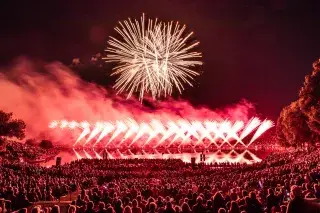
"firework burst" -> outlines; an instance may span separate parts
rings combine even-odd
[[[118,93],[127,92],[127,98],[131,97],[133,93],[138,93],[141,101],[145,93],[149,93],[154,99],[164,96],[171,95],[174,90],[182,93],[185,84],[192,86],[193,78],[200,73],[193,68],[203,63],[200,60],[202,54],[192,50],[200,43],[190,41],[193,33],[186,33],[186,25],[181,26],[178,22],[170,22],[166,23],[150,19],[146,20],[143,13],[140,21],[129,19],[119,23],[119,26],[114,29],[119,34],[121,38],[110,37],[106,51],[107,55],[105,59],[108,62],[114,62],[118,64],[113,70],[112,75],[119,76],[114,86]]]

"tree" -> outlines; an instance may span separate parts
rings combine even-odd
[[[278,140],[282,145],[287,146],[297,146],[303,144],[312,140],[313,136],[313,134],[309,127],[307,122],[307,118],[302,112],[299,107],[299,105],[297,101],[296,102],[292,102],[289,106],[285,107],[282,111],[277,122],[277,126],[276,131]]]
[[[11,113],[7,113],[3,111],[0,110],[0,138],[2,137],[6,137],[10,138],[15,137],[20,140],[24,139],[25,137],[25,133],[26,125],[24,121],[19,119],[14,119],[12,118],[13,114]]]
[[[320,59],[319,59],[313,63],[313,69],[312,73],[306,76],[304,83],[301,89],[300,88],[298,99],[283,109],[278,119],[277,124],[277,135],[279,142],[285,145],[289,145],[298,146],[303,144],[307,142],[312,144],[316,143],[319,139],[320,135]]]
[[[39,145],[40,147],[44,149],[48,149],[53,148],[53,143],[51,141],[47,140],[42,140]]]

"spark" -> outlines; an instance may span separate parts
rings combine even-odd
[[[96,141],[94,145],[94,146],[100,142],[103,138],[114,130],[114,126],[110,123],[109,122],[105,122],[104,124],[104,128],[102,132]]]
[[[54,129],[52,128],[56,128],[58,125],[59,121],[53,121],[49,123],[48,127]]]
[[[244,130],[241,134],[240,138],[242,139],[246,137],[248,135],[261,124],[261,121],[257,118],[255,117],[251,119]]]
[[[273,127],[274,125],[274,123],[273,122],[269,120],[266,120],[262,122],[262,123],[257,130],[252,138],[250,142],[247,146],[248,146],[254,142],[258,137],[269,129]]]

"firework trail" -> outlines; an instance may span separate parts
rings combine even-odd
[[[118,63],[112,74],[119,76],[114,86],[118,93],[128,92],[127,98],[130,98],[133,93],[139,93],[139,99],[142,100],[145,93],[150,93],[153,99],[169,95],[169,97],[175,88],[181,93],[184,89],[184,84],[192,85],[193,77],[200,75],[194,68],[203,63],[199,60],[201,53],[192,51],[200,42],[190,42],[193,32],[186,34],[186,25],[182,26],[177,23],[170,22],[166,23],[157,20],[150,20],[146,21],[144,13],[139,21],[129,19],[119,23],[120,26],[116,27],[115,31],[121,36],[121,40],[111,36],[108,42],[106,61]]]

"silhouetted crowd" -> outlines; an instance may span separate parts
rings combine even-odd
[[[189,213],[256,213],[265,212],[269,213],[300,212],[320,212],[320,208],[317,202],[320,197],[320,150],[315,149],[311,151],[289,151],[272,154],[261,162],[250,165],[242,164],[222,164],[218,166],[212,166],[203,164],[193,165],[177,159],[120,159],[114,160],[82,159],[59,166],[54,166],[47,168],[11,160],[2,157],[0,169],[0,198],[1,208],[0,213],[13,211],[26,212],[26,208],[33,206],[32,213],[44,212],[49,213],[56,213],[61,211],[59,205],[47,209],[35,205],[37,201],[59,201],[62,197],[76,193],[77,197],[68,208],[68,212],[79,213],[145,213],[149,212],[168,213],[178,212]]]

